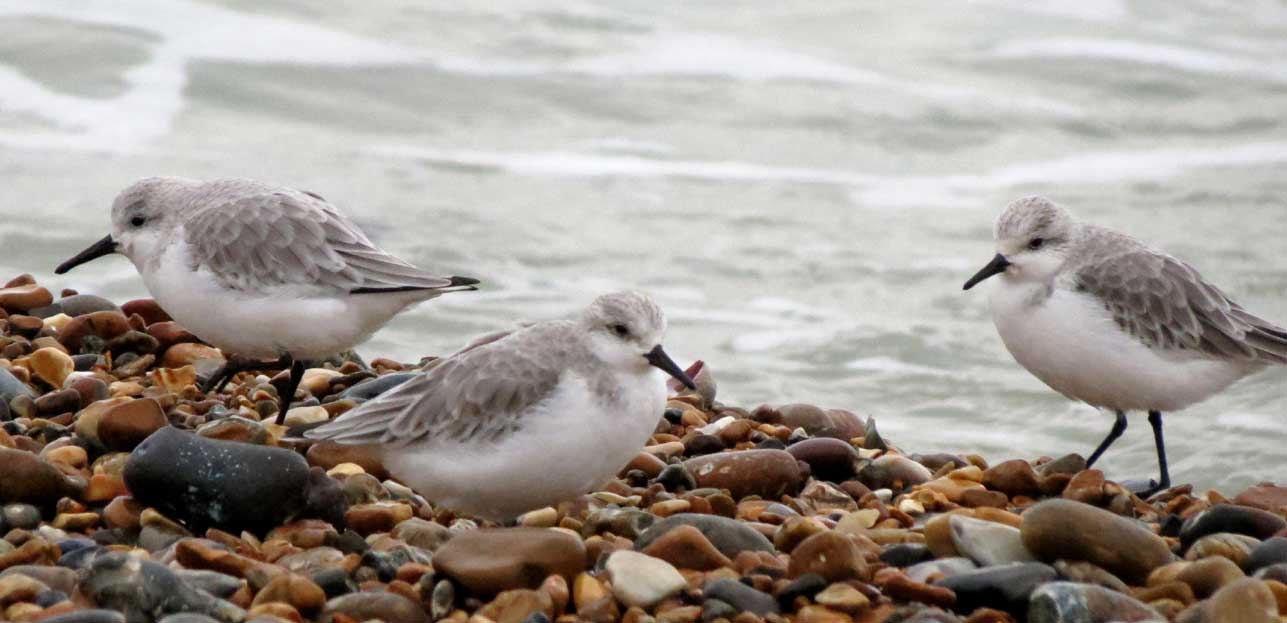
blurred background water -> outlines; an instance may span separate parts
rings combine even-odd
[[[991,325],[984,291],[961,292],[961,283],[991,256],[990,227],[1005,203],[1024,194],[1044,193],[1090,220],[1126,230],[1191,262],[1248,308],[1284,324],[1287,316],[1287,6],[1275,1],[897,3],[500,2],[112,1],[8,0],[0,12],[0,275],[32,272],[47,285],[95,292],[119,300],[146,295],[128,260],[106,258],[56,279],[51,268],[106,232],[111,198],[132,180],[147,175],[260,178],[319,192],[353,215],[381,245],[422,267],[484,279],[482,292],[440,298],[398,318],[359,351],[408,361],[453,349],[471,335],[525,319],[559,315],[612,288],[638,287],[656,294],[671,318],[668,348],[679,360],[708,360],[725,401],[743,405],[805,401],[875,415],[885,436],[911,451],[975,451],[996,459],[1090,451],[1113,418],[1054,394],[1012,362]],[[1274,369],[1166,420],[1175,477],[1230,492],[1260,479],[1287,478],[1287,369]],[[1153,447],[1146,423],[1139,417],[1102,464],[1112,478],[1154,475]]]

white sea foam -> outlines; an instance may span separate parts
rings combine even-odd
[[[992,52],[998,58],[1080,59],[1109,61],[1162,67],[1182,71],[1243,78],[1255,78],[1281,82],[1287,81],[1287,67],[1278,59],[1257,58],[1170,44],[1097,38],[1043,38],[1019,40],[1003,44]]]
[[[368,153],[387,157],[406,158],[433,164],[494,168],[518,175],[542,177],[591,177],[674,178],[732,182],[816,184],[854,188],[854,201],[865,206],[905,207],[927,205],[960,205],[989,191],[1037,184],[1106,183],[1166,180],[1195,170],[1287,164],[1287,143],[1266,142],[1208,146],[1196,144],[1188,147],[1090,152],[1061,158],[1004,165],[982,173],[933,176],[883,176],[876,173],[814,168],[774,166],[734,161],[661,160],[635,156],[620,156],[557,151],[549,152],[512,152],[443,149],[405,145],[378,145],[367,148]]]
[[[415,62],[419,57],[417,52],[309,24],[266,15],[239,12],[191,0],[169,0],[162,9],[146,0],[125,0],[107,3],[48,0],[28,5],[0,4],[0,17],[35,16],[145,32],[156,36],[159,41],[144,40],[150,58],[124,73],[125,92],[116,97],[101,99],[63,94],[9,67],[0,65],[0,110],[30,114],[51,124],[52,131],[8,130],[0,132],[0,143],[27,148],[64,148],[114,152],[134,150],[166,134],[184,106],[183,96],[189,63],[204,60],[250,63],[287,63],[352,66]]]

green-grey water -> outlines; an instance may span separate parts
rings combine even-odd
[[[960,292],[961,283],[991,256],[991,221],[1010,199],[1044,193],[1088,219],[1125,230],[1190,261],[1250,310],[1287,324],[1287,7],[1277,2],[904,3],[538,2],[467,3],[143,2],[85,3],[45,0],[0,3],[0,274],[33,273],[45,283],[125,299],[146,293],[125,259],[104,259],[57,278],[51,268],[105,232],[113,193],[142,175],[252,176],[314,190],[353,214],[382,245],[425,268],[484,279],[483,291],[434,300],[398,318],[359,351],[408,360],[453,349],[471,335],[526,318],[560,315],[608,289],[636,286],[656,294],[671,318],[668,348],[679,360],[706,359],[726,401],[739,403],[807,401],[875,415],[884,434],[909,450],[978,452],[995,459],[1088,451],[1108,429],[1112,416],[1067,401],[1024,372],[1006,353],[989,320],[985,291]],[[1227,490],[1280,475],[1287,454],[1287,369],[1270,370],[1167,420],[1174,477]],[[1101,465],[1115,478],[1153,474],[1152,439],[1141,416]]]

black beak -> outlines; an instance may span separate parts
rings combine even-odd
[[[963,289],[968,290],[984,280],[994,275],[1004,272],[1011,263],[1001,254],[997,253],[991,261],[973,276],[964,284]]]
[[[648,360],[649,364],[656,367],[665,372],[680,382],[690,390],[696,390],[696,386],[692,380],[664,351],[660,344],[643,356]]]
[[[117,245],[110,235],[108,235],[90,246],[73,257],[61,264],[55,270],[55,274],[63,274],[75,267],[103,256],[117,252]]]

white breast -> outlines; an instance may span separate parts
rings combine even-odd
[[[227,352],[249,357],[274,358],[285,352],[302,359],[323,357],[357,346],[396,314],[424,297],[413,293],[345,295],[325,295],[302,288],[275,287],[259,291],[232,290],[225,288],[206,270],[190,271],[187,244],[177,243],[170,246],[155,265],[138,267],[149,292],[178,323],[205,341]]]
[[[385,452],[384,461],[390,472],[434,503],[489,519],[509,519],[531,509],[554,505],[595,489],[611,478],[642,449],[662,415],[666,392],[658,373],[622,379],[619,398],[609,404],[591,392],[584,378],[566,373],[550,397],[522,415],[522,429],[497,443],[476,443],[430,440],[423,444]]]
[[[1018,362],[1047,385],[1069,397],[1099,407],[1117,410],[1178,410],[1209,397],[1256,368],[1245,363],[1220,360],[1192,351],[1151,348],[1120,329],[1100,302],[1087,294],[1057,289],[1048,297],[1034,299],[1038,286],[1016,284],[1001,278],[993,287],[990,300],[994,322],[1006,347]]]

